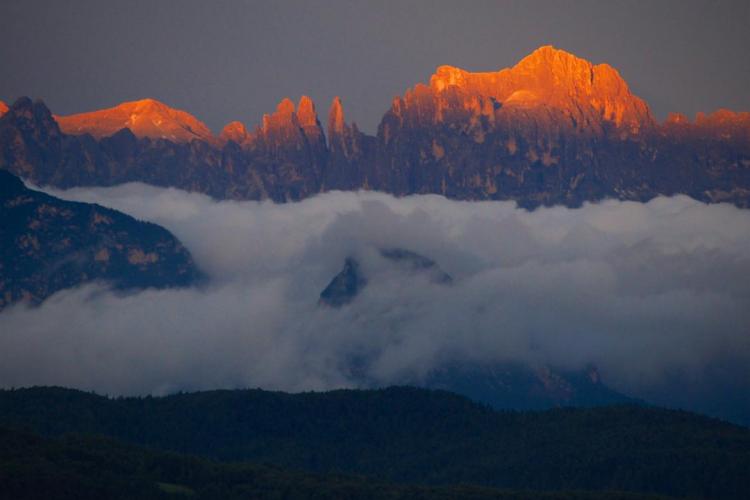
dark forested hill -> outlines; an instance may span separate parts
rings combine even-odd
[[[551,500],[594,499],[629,500],[666,498],[643,494],[616,492],[532,492],[499,490],[474,486],[444,486],[440,487],[399,485],[343,475],[315,475],[289,471],[266,465],[238,464],[222,464],[195,457],[137,447],[106,438],[72,435],[57,439],[44,438],[28,432],[0,427],[0,500],[46,499],[50,500],[161,499],[172,498],[293,500],[297,499],[376,500],[420,499],[449,500],[473,499],[500,500],[535,498]]]
[[[106,281],[118,288],[186,286],[194,282],[201,276],[189,253],[171,233],[157,225],[137,220],[125,214],[93,204],[69,202],[26,188],[20,179],[5,171],[0,170],[0,262],[0,309],[15,301],[23,300],[36,304],[56,291],[96,280]]]
[[[0,425],[28,428],[51,437],[68,432],[100,434],[143,445],[224,460],[261,462],[318,473],[354,473],[390,481],[429,484],[472,484],[515,489],[558,490],[616,490],[711,498],[745,498],[750,489],[750,430],[685,412],[628,406],[587,409],[563,409],[540,412],[497,412],[447,392],[402,388],[368,391],[343,390],[324,393],[287,394],[257,390],[216,391],[160,397],[110,399],[88,393],[54,387],[0,391]]]

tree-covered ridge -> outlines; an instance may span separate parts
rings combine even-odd
[[[48,499],[138,499],[191,498],[228,500],[253,498],[272,499],[436,499],[478,499],[497,500],[531,498],[562,500],[577,498],[640,499],[661,497],[615,492],[530,492],[499,490],[474,486],[430,486],[400,485],[342,475],[316,475],[284,470],[273,466],[242,463],[219,463],[196,457],[138,447],[107,438],[76,435],[68,435],[61,438],[46,438],[27,432],[0,427],[0,498],[18,500],[43,498]]]
[[[309,472],[360,474],[391,482],[431,484],[473,484],[512,489],[624,491],[710,498],[746,498],[750,488],[750,430],[686,412],[634,406],[623,406],[589,409],[562,409],[539,412],[497,412],[447,392],[400,388],[366,391],[342,390],[323,393],[290,394],[255,390],[215,391],[159,397],[112,399],[57,387],[0,391],[0,425],[25,426],[43,434],[55,436],[68,432],[100,434],[140,444],[222,460],[262,462]]]

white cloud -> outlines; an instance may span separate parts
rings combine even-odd
[[[58,293],[38,308],[11,307],[0,315],[0,383],[4,386],[56,384],[121,394],[169,392],[173,390],[255,386],[288,390],[319,389],[355,385],[359,380],[350,373],[353,360],[367,359],[366,375],[377,383],[395,383],[448,361],[532,361],[573,369],[595,362],[611,385],[634,394],[652,394],[678,373],[685,380],[698,380],[719,365],[728,367],[739,386],[750,389],[750,213],[728,205],[705,205],[685,197],[659,198],[645,204],[610,201],[574,209],[558,207],[526,212],[507,202],[456,202],[437,196],[394,197],[376,193],[328,193],[294,204],[216,201],[198,194],[133,184],[110,188],[82,188],[52,193],[61,197],[103,204],[166,227],[182,240],[213,281],[205,289],[148,290],[122,297],[97,284]],[[317,307],[318,295],[351,254],[359,258],[370,282],[353,304],[338,310]],[[377,248],[402,247],[432,258],[455,279],[450,288],[395,269],[378,255]]]

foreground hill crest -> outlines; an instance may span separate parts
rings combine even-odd
[[[693,498],[745,499],[750,483],[747,471],[750,464],[750,430],[689,413],[647,407],[623,406],[593,409],[560,409],[543,412],[496,412],[448,392],[399,387],[376,390],[339,390],[330,392],[293,394],[258,390],[213,391],[158,397],[109,399],[95,394],[63,389],[38,387],[0,392],[0,438],[2,426],[28,428],[47,436],[58,436],[70,433],[103,435],[150,448],[196,454],[230,462],[251,461],[316,473],[354,474],[407,484],[470,484],[521,490],[545,489],[577,491],[559,498],[609,498],[608,490]],[[511,498],[550,498],[531,490]],[[388,498],[435,498],[412,493]],[[2,447],[7,456],[24,442]],[[102,454],[99,463],[122,463]],[[361,498],[350,492],[329,498]],[[200,481],[203,474],[191,473],[188,481]],[[288,494],[288,484],[283,498],[310,498]],[[611,498],[633,498],[622,492]],[[579,490],[595,490],[590,497]],[[164,470],[186,470],[172,465]],[[458,498],[450,493],[437,498]],[[236,468],[231,483],[237,482]]]

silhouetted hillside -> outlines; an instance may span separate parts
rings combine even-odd
[[[71,435],[60,439],[43,438],[30,433],[0,427],[0,498],[11,500],[40,499],[136,499],[191,498],[228,500],[253,498],[272,499],[390,499],[479,499],[496,500],[528,498],[559,500],[578,498],[635,499],[658,498],[654,496],[613,492],[512,492],[472,486],[448,486],[438,487],[398,485],[339,475],[314,475],[289,471],[266,465],[242,464],[222,464],[195,457],[151,450],[121,443],[112,439]]]
[[[428,484],[473,484],[513,489],[558,490],[616,490],[711,498],[745,498],[750,488],[750,430],[686,412],[627,406],[590,409],[563,409],[540,412],[497,412],[450,393],[407,388],[366,391],[339,390],[326,393],[287,394],[257,390],[215,391],[159,397],[109,399],[92,394],[57,388],[35,388],[0,392],[0,425],[23,426],[51,436],[72,432],[107,435],[125,441],[222,460],[262,462],[311,472],[361,474],[388,481]]]

